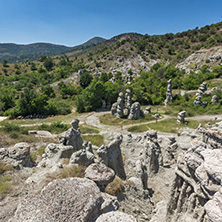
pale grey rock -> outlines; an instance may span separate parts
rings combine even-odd
[[[201,95],[197,95],[195,99],[193,104],[194,106],[199,105],[203,104],[202,103],[201,99]]]
[[[131,90],[130,89],[126,89],[125,98],[125,108],[126,112],[125,110],[125,115],[128,116],[130,112],[130,109],[132,105],[131,92]]]
[[[125,179],[126,177],[121,151],[120,146],[122,142],[123,137],[122,136],[118,136],[118,137],[108,144],[108,146],[101,146],[97,151],[97,153],[101,162],[115,171],[116,175],[120,177],[121,179]]]
[[[163,160],[162,155],[161,148],[157,140],[157,132],[153,130],[151,130],[146,133],[146,140],[142,156],[143,156],[143,160],[147,170],[149,176],[153,176],[154,174],[158,173],[159,169],[159,167],[163,165]]]
[[[135,218],[132,216],[128,214],[122,212],[116,211],[112,212],[109,212],[101,215],[97,218],[96,222],[137,222],[136,218]]]
[[[121,93],[120,91],[119,96],[117,100],[117,117],[119,118],[123,118],[124,116],[124,96],[122,92]]]
[[[141,160],[137,160],[136,163],[136,171],[137,177],[141,180],[143,187],[143,189],[147,189],[147,184],[148,176],[146,167],[142,162]]]
[[[29,196],[21,201],[16,211],[14,216],[9,222],[34,222],[71,221],[94,222],[98,216],[102,213],[101,206],[104,201],[100,191],[96,184],[92,181],[88,179],[84,178],[67,178],[65,179],[60,179],[50,182],[47,186],[42,189],[40,193],[33,196]]]
[[[204,207],[209,218],[209,221],[212,222],[221,222],[222,218],[222,187],[214,196],[212,200],[210,200],[206,203]]]
[[[111,111],[112,116],[113,115],[117,114],[117,102],[116,102],[112,104]]]
[[[48,144],[48,145],[45,149],[45,153],[41,156],[43,157],[41,161],[39,162],[38,166],[43,167],[51,168],[52,167],[56,164],[58,164],[60,160],[66,158],[70,158],[73,153],[76,150],[72,147],[74,146],[66,146],[62,144],[58,144],[50,143],[52,144]]]
[[[171,100],[172,102],[173,97],[172,96],[172,80],[170,79],[166,82],[168,82],[166,96],[165,102],[164,102],[166,106]]]
[[[218,96],[217,95],[213,95],[211,101],[212,104],[218,103]]]
[[[69,145],[73,146],[74,150],[77,151],[81,149],[82,149],[82,145],[83,141],[81,137],[81,135],[79,127],[79,121],[80,120],[77,119],[73,120],[71,124],[72,124],[72,128],[71,128],[67,131],[61,134],[59,138],[59,142],[64,145]]]
[[[147,115],[151,113],[151,106],[150,108],[149,106],[145,108],[144,115]]]
[[[177,120],[178,123],[185,123],[186,111],[182,111],[178,113]]]
[[[92,152],[88,151],[85,149],[81,149],[81,150],[74,152],[71,157],[70,160],[69,164],[71,165],[76,164],[87,166],[88,166],[93,163],[94,163],[95,158],[96,158],[94,154]]]
[[[105,189],[106,186],[111,182],[112,182],[115,176],[115,174],[114,170],[113,170],[105,165],[106,164],[99,163],[95,163],[88,166],[85,172],[85,177],[94,181],[101,189]]]
[[[141,111],[140,104],[139,102],[136,102],[132,104],[128,118],[128,119],[132,120],[136,120],[139,119],[140,115],[141,115]]]
[[[30,158],[30,146],[28,143],[22,142],[23,143],[18,143],[13,146],[14,147],[9,147],[8,149],[4,148],[0,148],[0,160],[7,165],[11,165],[15,168],[20,169],[24,167],[32,167],[33,165],[33,164]]]

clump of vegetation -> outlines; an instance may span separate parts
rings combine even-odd
[[[88,135],[84,136],[83,134],[82,138],[87,141],[89,141],[94,145],[99,147],[104,144],[104,137],[101,135]]]
[[[50,124],[42,124],[37,128],[40,130],[44,130],[49,131],[49,132],[58,134],[63,132],[69,129],[70,128],[69,125],[65,124],[64,124],[60,121],[56,121],[58,122],[54,122]]]
[[[2,126],[1,129],[3,131],[7,133],[8,133],[11,138],[15,139],[19,137],[19,135],[23,134],[26,135],[28,134],[28,130],[23,127],[21,127],[15,124],[11,123],[5,123],[0,126]]]
[[[113,196],[116,196],[123,191],[124,187],[124,182],[117,176],[115,176],[114,180],[106,186],[105,191],[107,193]]]
[[[13,167],[11,165],[7,165],[1,162],[0,163],[0,175],[4,173],[5,172],[13,170]]]
[[[12,177],[6,176],[0,176],[0,198],[4,198],[5,195],[10,192],[11,188],[10,184],[11,178]]]
[[[85,174],[86,167],[81,165],[73,165],[75,166],[66,167],[62,169],[62,170],[57,173],[49,175],[48,174],[48,178],[52,180],[57,179],[61,179],[69,177],[77,177],[84,178]]]

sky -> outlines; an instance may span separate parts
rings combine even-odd
[[[92,37],[99,36],[108,39],[114,36],[122,33],[133,32],[152,35],[157,34],[176,33],[222,21],[222,0],[127,0],[0,0],[0,43],[7,43],[28,44],[38,42],[43,42],[73,46],[84,43]]]

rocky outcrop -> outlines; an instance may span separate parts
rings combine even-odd
[[[23,168],[24,167],[32,167],[33,165],[33,164],[30,158],[30,147],[28,143],[27,143],[21,142],[23,143],[18,143],[13,146],[15,147],[4,148],[0,148],[0,161],[7,165],[12,165],[14,168],[19,169]]]
[[[216,207],[221,200],[220,191],[222,183],[222,149],[209,149],[208,144],[201,142],[197,141],[193,141],[192,146],[188,151],[178,157],[176,172],[176,177],[173,183],[171,197],[171,199],[168,204],[168,209],[167,221],[181,221],[183,217],[190,218],[188,221],[200,222],[211,221],[216,222],[219,215],[221,219],[222,212],[222,208]]]
[[[60,143],[67,146],[67,145],[71,145],[75,151],[82,149],[82,145],[83,141],[80,134],[79,124],[79,120],[78,119],[74,119],[76,120],[73,120],[71,124],[72,124],[72,128],[71,128],[67,131],[60,135],[59,140]]]
[[[163,165],[163,161],[161,149],[158,143],[157,138],[157,132],[153,130],[151,130],[147,132],[146,136],[146,140],[143,152],[143,160],[148,172],[148,175],[151,176],[159,172],[159,167]]]
[[[86,171],[85,172],[85,177],[94,181],[98,186],[101,190],[105,190],[105,187],[111,182],[112,182],[115,176],[115,172],[112,169],[101,163],[94,163],[87,167]]]
[[[166,106],[171,100],[172,102],[173,97],[172,96],[172,80],[170,79],[166,82],[168,82],[166,96],[166,98],[164,102]]]
[[[64,179],[60,179],[50,182],[47,186],[42,189],[40,193],[33,196],[29,196],[23,199],[19,205],[16,211],[14,216],[9,222],[23,222],[34,221],[36,222],[69,221],[94,222],[98,216],[109,211],[112,207],[113,209],[112,202],[107,203],[99,189],[95,183],[91,180],[84,178],[68,178]],[[103,204],[106,202],[105,207]]]
[[[104,163],[107,166],[114,170],[117,176],[118,176],[122,179],[125,179],[126,177],[126,176],[123,163],[122,155],[121,151],[120,146],[122,142],[123,137],[122,136],[118,136],[118,137],[108,144],[108,146],[101,146],[97,151],[97,153],[99,157],[100,162]]]
[[[111,212],[103,214],[95,221],[98,222],[122,222],[120,221],[125,222],[136,222],[137,220],[132,216],[128,214],[122,212],[116,211],[112,212]]]
[[[112,104],[111,110],[111,114],[114,115],[117,113],[117,102],[116,102]]]
[[[197,94],[197,96],[200,95],[204,94],[207,90],[207,86],[206,88],[207,83],[205,82],[203,82],[198,89],[196,96]]]

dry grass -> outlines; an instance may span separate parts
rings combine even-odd
[[[124,182],[117,176],[115,176],[114,180],[110,183],[109,183],[105,189],[105,192],[113,196],[115,196],[119,193],[123,191],[124,186]]]
[[[84,178],[85,174],[86,167],[85,166],[77,165],[73,165],[75,166],[67,167],[63,168],[60,172],[53,174],[48,175],[48,179],[51,181],[55,179],[62,179],[70,177],[77,177]]]

